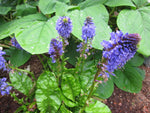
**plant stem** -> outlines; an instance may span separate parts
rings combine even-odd
[[[99,68],[96,73],[94,77],[93,83],[92,84],[90,88],[90,91],[87,97],[87,99],[83,107],[80,111],[80,113],[83,113],[85,109],[87,104],[86,105],[87,100],[88,102],[91,97],[95,86],[96,80],[101,70],[101,68]]]
[[[41,55],[37,55],[44,68],[45,71],[46,69],[46,67],[43,61],[40,56]]]

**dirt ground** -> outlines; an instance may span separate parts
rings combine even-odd
[[[131,93],[125,92],[121,90],[116,87],[115,88],[115,89],[112,96],[104,102],[109,106],[110,110],[111,108],[112,113],[150,113],[150,68],[144,67],[146,66],[141,66],[142,69],[145,70],[146,74],[145,79],[143,82],[143,87],[141,91],[137,94],[133,94]],[[13,101],[13,97],[12,99],[10,95],[9,96],[5,95],[6,96],[0,96],[0,113],[14,113],[15,110],[20,106],[17,102]],[[30,65],[31,70],[35,73],[36,77],[37,76],[41,73],[42,67],[41,63],[40,62],[36,56],[32,56],[31,59],[23,66],[25,67],[29,65]],[[0,71],[0,77],[7,77],[8,79],[8,74],[5,72]],[[19,95],[20,97],[23,96],[20,92]]]

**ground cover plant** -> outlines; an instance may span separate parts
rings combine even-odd
[[[138,93],[142,87],[142,81],[145,75],[144,71],[138,68],[144,61],[143,56],[150,56],[149,44],[148,35],[149,37],[150,10],[149,1],[145,0],[69,0],[16,0],[14,1],[0,0],[0,44],[1,48],[0,53],[0,69],[9,73],[10,83],[6,82],[6,78],[0,78],[0,89],[1,95],[5,95],[9,94],[22,106],[17,109],[16,112],[31,112],[54,113],[58,112],[81,113],[85,112],[89,113],[92,112],[94,113],[111,112],[109,108],[104,103],[103,105],[102,100],[110,97],[114,89],[114,84],[119,88],[125,91],[133,93]],[[43,65],[43,70],[39,77],[35,77],[34,73],[30,71],[30,68],[26,69],[18,68],[28,61],[33,54],[37,55]],[[26,95],[26,97],[19,99],[11,89],[15,89]]]

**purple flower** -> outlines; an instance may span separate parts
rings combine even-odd
[[[7,83],[6,82],[6,78],[2,78],[1,80],[0,78],[0,91],[2,96],[6,94],[9,94],[11,89],[13,88],[10,86],[9,87]]]
[[[12,45],[19,49],[23,49],[22,48],[18,42],[17,41],[15,37],[11,39],[11,41]]]
[[[52,63],[55,63],[56,62],[56,58],[57,59],[64,53],[63,49],[63,45],[62,41],[56,39],[52,39],[50,43],[49,53],[51,58],[52,58]]]
[[[140,41],[141,39],[139,35],[137,34],[130,34],[126,33],[124,36],[123,33],[120,31],[115,32],[117,33],[113,32],[111,34],[111,39],[109,41],[105,41],[105,40],[100,44],[102,44],[104,48],[103,53],[103,58],[107,59],[106,60],[106,61],[103,65],[103,70],[102,68],[103,73],[105,71],[107,76],[107,78],[108,76],[109,78],[108,73],[112,74],[113,73],[115,69],[121,68],[125,65],[127,61],[131,59],[135,54],[137,49],[137,45]]]
[[[2,68],[4,72],[5,71],[7,70],[5,63],[6,65],[6,60],[4,59],[3,55],[7,54],[1,50],[0,51],[0,71]]]
[[[57,30],[59,35],[64,38],[69,38],[70,36],[71,31],[72,33],[72,22],[70,18],[65,16],[61,17],[57,20],[56,26],[56,30]]]
[[[82,28],[82,39],[86,42],[89,40],[93,40],[93,38],[95,35],[95,28],[96,28],[93,22],[91,17],[87,17],[84,23],[84,26]]]

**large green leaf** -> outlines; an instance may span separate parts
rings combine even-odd
[[[24,4],[20,5],[17,5],[16,10],[17,14],[16,12],[17,16],[26,16],[27,15],[36,13],[37,11],[36,7],[32,6],[28,4]]]
[[[131,33],[139,33],[141,37],[140,48],[139,46],[138,52],[142,53],[144,55],[149,56],[150,54],[150,50],[149,48],[150,42],[149,38],[150,34],[150,5],[149,7],[145,7],[135,10],[122,10],[119,14],[118,18],[117,19],[117,24],[120,30],[122,30],[125,34],[126,32]],[[132,24],[135,23],[134,25]]]
[[[37,84],[37,88],[35,97],[36,97],[37,104],[38,108],[41,112],[42,113],[56,113],[58,111],[59,107],[61,104],[60,90],[59,90],[57,82],[54,76],[52,76],[50,72],[45,72],[43,73],[42,73],[38,79]]]
[[[73,35],[74,35],[81,40],[83,39],[81,38],[82,32],[82,26],[85,24],[83,24],[87,16],[89,16],[93,18],[94,23],[96,27],[96,36],[94,38],[92,46],[95,48],[100,49],[102,49],[102,47],[100,43],[104,40],[109,40],[110,36],[111,29],[110,28],[107,23],[108,23],[109,16],[107,11],[105,7],[101,4],[99,4],[89,7],[86,8],[82,10],[74,10],[69,12],[68,15],[71,19],[73,23],[73,33],[72,31]]]
[[[59,111],[57,112],[60,113],[73,113],[67,109],[64,104],[62,104]]]
[[[85,109],[86,113],[111,113],[111,111],[108,107],[108,106],[101,102],[97,100],[91,99],[91,101],[87,107]]]
[[[26,95],[28,95],[30,91],[33,86],[32,81],[30,77],[28,77],[28,75],[24,73],[15,71],[16,72],[10,71],[9,75],[11,83],[15,89],[16,89]]]
[[[129,92],[133,93],[137,93],[141,90],[142,86],[142,77],[138,71],[133,67],[127,64],[126,66],[125,64],[125,69],[123,70],[119,70],[115,71],[116,76],[115,76],[113,80],[114,82],[117,86],[118,87],[123,90]]]
[[[15,33],[21,30],[26,28],[29,29],[32,25],[33,24],[37,23],[39,21],[46,21],[47,19],[46,17],[41,14],[31,14],[33,15],[26,16],[20,19],[15,20],[2,24],[1,23],[0,32],[0,39],[1,39],[5,38],[13,33]],[[23,36],[22,38],[24,38]]]
[[[134,5],[131,0],[106,0],[108,1],[104,4],[111,7],[122,6],[134,6]]]
[[[87,0],[83,2],[82,2],[79,4],[77,5],[80,6],[81,9],[83,9],[87,7],[99,4],[102,4],[106,2],[108,0]]]
[[[38,54],[48,52],[50,42],[52,38],[56,38],[57,34],[56,30],[55,29],[55,24],[58,18],[59,17],[54,17],[47,21],[38,21],[33,24],[32,25],[30,28],[22,30],[23,31],[18,32],[18,35],[17,33],[16,38],[18,42],[21,46],[24,49],[29,52],[33,54]]]
[[[132,0],[136,5],[137,7],[141,7],[145,5],[146,5],[148,0]]]
[[[11,7],[0,6],[0,14],[5,15],[11,10]]]
[[[108,81],[104,82],[101,84],[99,84],[95,91],[94,95],[95,95],[102,99],[106,99],[109,98],[112,94],[114,90],[114,86],[113,81],[112,79],[108,79]]]
[[[73,75],[69,74],[64,74],[62,77],[61,87],[62,87],[63,94],[69,99],[73,101],[75,101],[75,96],[78,96],[80,92],[81,91],[79,82],[77,81]]]
[[[41,11],[45,14],[50,14],[56,12],[57,9],[58,11],[58,5],[60,7],[59,10],[63,12],[64,11],[66,11],[63,9],[66,9],[65,6],[68,6],[64,3],[68,1],[60,0],[40,0],[39,3],[39,7]]]

